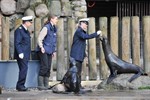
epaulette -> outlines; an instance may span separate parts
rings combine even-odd
[[[19,29],[22,29],[22,27],[19,27]]]

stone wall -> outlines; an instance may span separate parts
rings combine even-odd
[[[84,0],[0,0],[0,19],[3,17],[9,17],[10,19],[10,43],[14,43],[13,42],[13,36],[15,25],[15,23],[14,25],[16,19],[21,18],[24,16],[26,16],[31,15],[35,17],[33,18],[43,18],[47,16],[49,14],[47,13],[52,13],[61,17],[66,18],[71,17],[76,19],[76,21],[80,18],[88,17],[86,11],[87,13],[86,1]],[[1,20],[0,21],[0,42],[1,40]],[[29,30],[31,31],[34,30],[33,27]],[[0,43],[0,53],[1,51],[1,41]],[[1,58],[1,53],[0,56]],[[9,44],[11,45],[13,44]]]
[[[21,16],[31,15],[35,17],[43,18],[43,17],[47,16],[48,13],[53,13],[53,14],[65,17],[73,17],[78,18],[87,17],[87,15],[86,10],[87,12],[86,1],[84,0],[1,0],[0,3],[0,16],[5,16],[10,17],[11,20],[13,20],[23,17]],[[10,21],[10,23],[10,24],[15,24],[11,22],[13,22],[14,21]],[[11,29],[13,28],[14,25],[10,25],[11,26],[12,26]]]

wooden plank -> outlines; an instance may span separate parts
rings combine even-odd
[[[62,80],[63,77],[67,70],[67,67],[65,63],[65,58],[64,43],[64,33],[63,35],[64,29],[64,23],[63,18],[60,18],[58,21],[57,28],[58,26],[57,37],[57,61],[56,59],[57,63],[56,62],[57,70],[57,80]]]
[[[128,62],[130,62],[130,49],[131,51],[130,46],[130,17],[123,17],[122,22],[122,59]]]
[[[139,17],[135,16],[133,17],[132,18],[132,63],[133,63],[140,66],[140,28],[139,21]]]
[[[113,52],[118,56],[119,55],[118,46],[119,48],[118,44],[119,40],[118,39],[118,32],[119,34],[118,29],[119,26],[118,21],[118,17],[111,17],[110,21],[111,19],[110,24],[110,45]]]
[[[150,23],[150,16],[144,16],[143,19],[143,28],[144,42],[144,64],[145,72],[150,72],[150,27],[149,29]]]
[[[108,77],[109,73],[108,67],[105,60],[104,53],[102,48],[102,44],[100,42],[100,62],[99,60],[100,64],[100,73],[101,79],[106,79]],[[108,21],[107,17],[101,17],[100,16],[99,21],[100,30],[102,30],[102,34],[107,37],[108,32],[107,21]]]
[[[9,34],[10,36],[9,27],[10,29],[9,22],[9,17],[3,17],[2,20],[2,60],[9,60]]]
[[[89,61],[89,79],[92,80],[97,78],[97,72],[96,57],[96,39],[94,38],[89,40],[88,50],[89,54],[88,53]],[[95,18],[91,17],[89,21],[88,33],[90,34],[95,32]]]

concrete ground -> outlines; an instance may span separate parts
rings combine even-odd
[[[99,83],[99,81],[91,81],[87,82],[82,82],[82,85],[85,86],[86,89],[88,84],[88,89],[91,88],[92,90],[92,92],[89,92],[84,94],[80,94],[78,95],[73,93],[65,94],[57,94],[52,92],[52,90],[42,91],[40,91],[35,88],[29,88],[29,91],[23,92],[19,92],[14,89],[3,90],[2,93],[1,95],[0,93],[0,100],[150,100],[150,90],[135,90],[117,91],[112,91],[100,90],[96,89],[96,85],[100,84]],[[52,85],[59,82],[54,82],[50,84]]]
[[[15,91],[11,92],[9,91],[5,92],[4,90],[3,94],[0,95],[0,100],[150,100],[150,91],[145,90],[139,91],[132,91],[134,90],[130,91],[99,91],[101,90],[94,91],[90,93],[88,93],[77,95],[72,93],[68,94],[59,94],[53,93],[53,92],[49,90],[50,91],[36,91],[20,92]]]

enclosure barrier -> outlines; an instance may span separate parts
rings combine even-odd
[[[107,17],[100,17],[98,21],[93,17],[90,17],[88,31],[89,34],[95,32],[100,29],[105,36],[109,39],[110,45],[114,53],[124,60],[128,62],[130,62],[140,66],[146,71],[144,72],[150,72],[150,42],[149,44],[150,36],[150,16],[145,16],[140,20],[138,16],[127,17],[123,17],[121,20],[117,17],[113,16],[114,17],[110,17],[110,21]],[[57,80],[61,80],[62,78],[69,66],[69,60],[70,50],[73,38],[73,35],[77,27],[76,24],[77,24],[74,18],[59,18],[58,25],[57,24],[58,29],[57,36],[57,55],[55,60],[53,60],[53,66],[52,68],[56,70],[56,74]],[[82,80],[90,80],[105,79],[108,77],[109,71],[106,63],[105,60],[102,48],[101,43],[98,38],[96,39],[90,39],[87,43],[88,64],[85,63],[87,62],[83,62],[82,75]],[[0,67],[3,62],[3,60],[8,61],[10,60],[10,46],[9,41],[10,43],[9,35],[10,37],[9,24],[9,18],[7,17],[3,17],[2,20],[2,45],[1,50],[2,48]],[[37,37],[46,19],[42,19],[36,18],[35,17],[33,26],[32,26],[34,30],[32,32],[31,30],[32,50],[33,52],[37,44]],[[15,24],[15,28],[17,28],[21,23],[21,19],[17,19]],[[2,72],[7,72],[8,70],[6,69]],[[12,73],[17,74],[13,71],[12,69]],[[10,66],[8,67],[12,67],[14,66]]]

